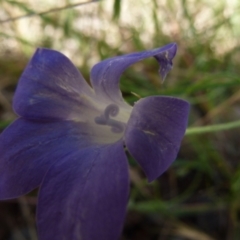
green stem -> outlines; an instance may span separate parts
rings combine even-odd
[[[222,131],[231,129],[235,128],[240,127],[240,120],[236,121],[235,121],[227,123],[212,125],[200,127],[191,127],[187,129],[185,135],[200,134],[202,134],[211,132]]]

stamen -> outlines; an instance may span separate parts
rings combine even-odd
[[[95,123],[100,125],[104,125],[111,126],[111,131],[115,133],[120,133],[124,131],[125,127],[125,123],[112,119],[109,117],[114,117],[118,115],[119,111],[119,107],[115,104],[109,104],[105,109],[103,114],[102,115],[95,118]]]

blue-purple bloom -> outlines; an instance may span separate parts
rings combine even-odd
[[[164,172],[176,158],[187,124],[189,105],[186,101],[177,98],[162,96],[153,96],[140,99],[132,107],[123,100],[119,85],[119,79],[124,70],[134,63],[149,57],[154,57],[160,63],[160,74],[163,80],[172,67],[172,60],[176,54],[177,46],[173,43],[160,48],[116,57],[105,60],[95,65],[91,72],[91,88],[68,58],[56,51],[48,49],[38,49],[33,56],[21,77],[13,101],[13,107],[19,118],[8,127],[0,136],[0,199],[11,199],[27,193],[40,186],[37,211],[37,221],[39,240],[116,240],[120,235],[124,221],[129,194],[129,184],[128,163],[124,148],[133,156],[143,169],[149,181],[152,181]]]

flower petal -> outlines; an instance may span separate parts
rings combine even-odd
[[[91,83],[98,97],[112,101],[118,103],[124,103],[119,87],[119,80],[122,73],[126,69],[131,65],[146,58],[155,57],[161,66],[160,70],[160,74],[163,79],[166,77],[167,73],[171,70],[172,66],[172,60],[175,55],[177,50],[177,46],[174,42],[163,47],[147,51],[143,51],[138,53],[133,53],[122,56],[107,59],[97,64],[92,68],[91,75]]]
[[[14,198],[27,193],[28,192],[39,186],[46,172],[53,163],[66,156],[70,153],[91,144],[91,141],[85,136],[81,136],[82,128],[78,123],[68,121],[64,122],[49,122],[51,123],[32,121],[28,121],[20,118],[8,127],[0,136],[0,199],[5,199]]]
[[[37,49],[25,70],[20,78],[14,98],[13,105],[15,112],[22,117],[33,119],[69,119],[69,115],[82,113],[84,109],[83,107],[87,101],[85,97],[92,97],[93,92],[80,73],[71,62],[69,59],[59,52],[48,49]]]
[[[37,214],[39,237],[40,240],[64,239],[79,240],[91,240],[95,239],[100,240],[117,240],[121,232],[124,220],[126,209],[129,189],[128,168],[127,159],[123,149],[122,140],[114,144],[88,148],[59,161],[51,167],[45,177],[39,193],[38,207]]]
[[[155,96],[153,97],[148,97],[140,100],[134,105],[132,113],[129,120],[125,134],[125,143],[131,155],[136,159],[143,169],[148,178],[149,181],[152,181],[164,172],[176,158],[179,148],[187,126],[189,107],[188,102],[180,99],[169,97],[159,97]]]

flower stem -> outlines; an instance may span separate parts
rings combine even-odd
[[[185,135],[202,134],[211,132],[222,131],[231,129],[235,128],[240,127],[240,120],[236,121],[235,121],[227,123],[212,125],[200,127],[191,127],[187,129]]]

